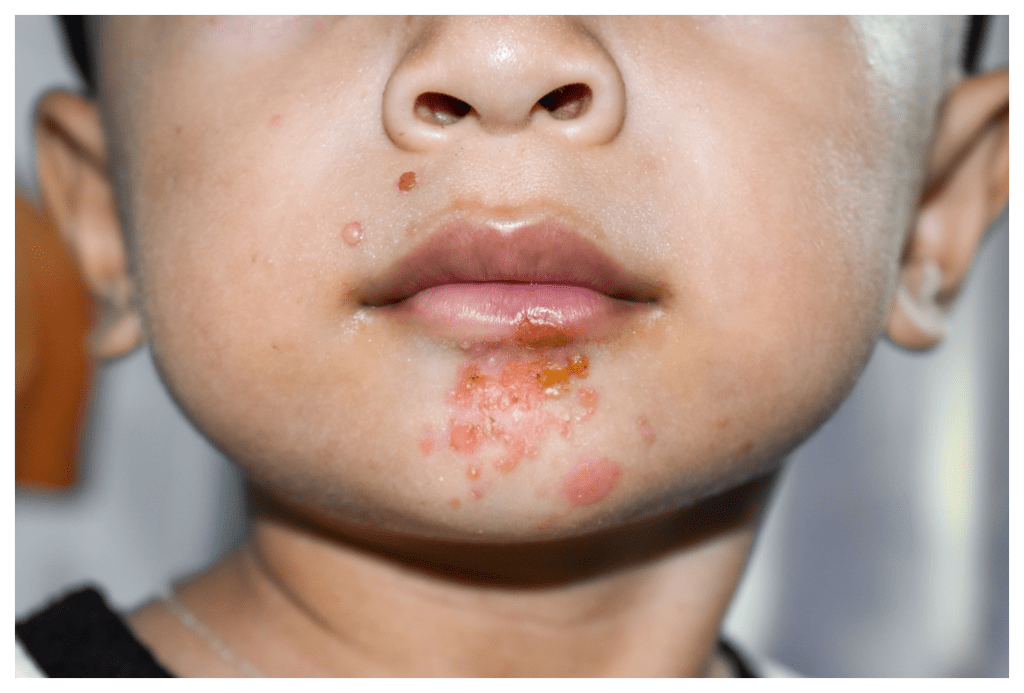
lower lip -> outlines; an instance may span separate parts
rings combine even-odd
[[[434,335],[459,342],[513,342],[528,348],[558,347],[583,339],[596,339],[610,335],[639,308],[638,304],[611,298],[604,294],[582,287],[552,284],[466,283],[431,287],[385,309]]]

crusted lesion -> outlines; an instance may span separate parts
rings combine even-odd
[[[464,459],[470,458],[465,474],[472,483],[473,497],[483,497],[486,468],[503,475],[510,474],[524,462],[537,456],[542,441],[552,433],[568,438],[574,425],[591,417],[597,402],[596,392],[590,388],[574,388],[574,382],[589,376],[589,360],[584,353],[556,359],[546,353],[528,358],[515,357],[508,359],[498,370],[492,356],[489,362],[474,361],[463,366],[447,397],[453,411],[448,425],[449,448]],[[553,409],[548,405],[561,400]]]
[[[533,319],[528,316],[523,316],[517,326],[514,336],[515,343],[519,346],[528,349],[557,348],[567,346],[573,342],[574,338],[562,327]]]

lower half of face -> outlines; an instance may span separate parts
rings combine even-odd
[[[849,27],[719,25],[680,21],[671,35],[641,20],[603,20],[583,31],[574,19],[553,28],[524,18],[513,26],[440,24],[421,34],[421,70],[431,69],[431,46],[452,31],[472,31],[471,40],[520,52],[559,41],[584,41],[581,55],[613,65],[625,95],[617,130],[598,144],[580,144],[563,132],[525,125],[498,134],[479,125],[501,94],[456,83],[473,109],[433,146],[411,145],[381,124],[388,80],[400,71],[417,28],[382,30],[379,42],[349,41],[350,61],[334,61],[344,25],[297,48],[270,47],[276,69],[210,68],[194,83],[187,59],[167,60],[162,83],[171,95],[189,94],[189,106],[163,93],[140,118],[139,139],[165,142],[136,153],[135,244],[149,340],[164,381],[195,424],[268,494],[329,525],[359,525],[445,538],[523,539],[566,536],[680,507],[769,471],[837,407],[866,361],[884,319],[887,229],[866,223],[890,202],[874,190],[873,127],[855,49],[834,50]],[[787,31],[796,53],[783,51],[760,31]],[[315,63],[288,82],[288,65]],[[423,92],[440,92],[443,84],[427,81]]]

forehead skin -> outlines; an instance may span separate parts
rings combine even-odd
[[[844,18],[353,18],[317,19],[110,18],[102,28],[100,92],[135,262],[147,334],[161,376],[196,425],[254,478],[289,502],[338,521],[369,522],[411,533],[492,537],[560,535],[665,509],[766,472],[833,411],[852,385],[882,327],[895,265],[890,251],[911,195],[888,187],[888,147],[892,146],[858,34]],[[590,386],[604,404],[571,438],[544,442],[533,463],[495,481],[487,497],[471,502],[458,453],[417,454],[422,430],[447,426],[446,397],[467,357],[456,347],[424,340],[355,301],[356,289],[386,269],[432,232],[431,221],[454,211],[511,217],[536,210],[563,215],[618,262],[663,287],[644,327],[611,343],[587,345]],[[499,82],[494,73],[562,49],[577,51],[620,74],[625,106],[621,129],[600,146],[582,147],[528,128],[512,136],[494,136],[468,124],[452,145],[421,153],[398,147],[382,116],[383,97],[395,73],[410,69],[447,71],[475,85]],[[585,450],[619,462],[622,473],[608,502],[577,509],[562,508],[550,493]],[[359,247],[346,246],[338,234],[353,219],[366,230]],[[395,184],[409,170],[417,171],[417,186],[406,194]],[[483,100],[503,95],[480,87]]]

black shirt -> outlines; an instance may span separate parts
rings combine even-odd
[[[25,649],[43,673],[50,677],[172,677],[128,628],[119,615],[112,611],[95,589],[89,588],[68,595],[27,620],[16,624],[16,634]]]

